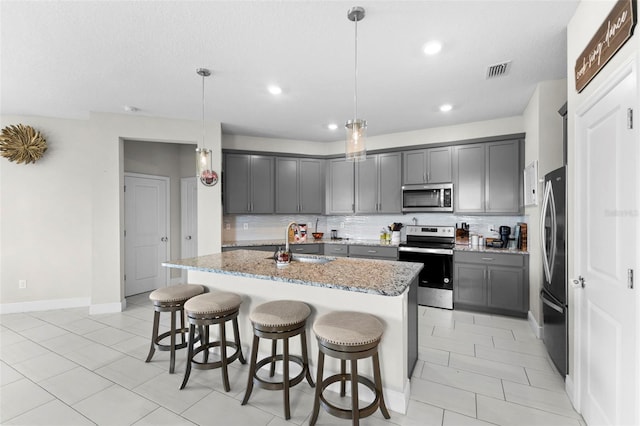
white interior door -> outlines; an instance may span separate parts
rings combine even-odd
[[[638,169],[639,155],[637,129],[630,129],[628,123],[628,109],[633,109],[637,103],[637,78],[635,67],[631,65],[618,73],[586,106],[579,109],[576,124],[576,194],[577,208],[576,275],[584,277],[584,288],[577,291],[576,300],[578,315],[576,319],[578,381],[581,411],[588,425],[636,425],[640,423],[637,406],[640,399],[636,385],[639,373],[638,332],[638,290],[632,288],[628,281],[628,270],[637,270],[639,191],[640,185]]]
[[[165,177],[127,174],[125,180],[125,296],[142,293],[166,286],[167,282],[167,269],[160,264],[168,259],[169,255],[168,236],[169,232],[168,193],[169,179]]]
[[[189,258],[197,256],[197,177],[181,178],[181,258]],[[182,275],[183,282],[186,282],[187,276],[187,272],[183,270]]]

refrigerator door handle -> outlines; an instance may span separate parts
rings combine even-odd
[[[562,307],[561,307],[550,301],[541,293],[541,299],[543,303],[544,304],[556,311],[562,314],[563,312],[564,314]]]
[[[550,180],[549,185],[549,192],[551,216],[552,221],[551,224],[552,228],[551,243],[551,251],[549,256],[550,260],[549,271],[549,282],[552,282],[555,263],[555,259],[557,250],[557,223],[556,204],[552,185]]]
[[[548,259],[548,254],[546,248],[546,243],[545,241],[546,237],[545,233],[546,221],[546,214],[549,203],[549,197],[551,185],[551,181],[547,181],[545,187],[541,211],[540,228],[540,239],[542,255],[543,263],[543,268],[545,276],[546,281],[549,282],[551,281],[550,276],[550,271]]]

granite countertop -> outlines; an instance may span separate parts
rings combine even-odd
[[[290,245],[295,245],[324,244],[347,245],[379,246],[384,247],[399,247],[398,243],[381,244],[379,239],[343,239],[333,240],[329,238],[325,238],[318,240],[314,240],[312,237],[303,242],[291,242]],[[246,247],[251,246],[272,245],[279,246],[284,246],[285,242],[281,239],[275,240],[254,240],[232,241],[223,241],[221,246],[225,248],[242,246]]]
[[[379,240],[373,239],[351,239],[333,240],[329,239],[313,240],[312,238],[302,243],[290,243],[290,246],[298,245],[319,244],[352,245],[357,245],[381,247],[398,247],[399,243],[381,244]],[[485,247],[471,247],[467,245],[456,245],[453,251],[478,252],[484,252],[528,255],[527,251],[516,249],[509,249]],[[243,241],[227,241],[223,242],[222,247],[255,246],[267,245],[284,246],[283,240],[247,240]]]
[[[503,248],[479,247],[471,247],[467,245],[456,245],[453,251],[475,252],[498,253],[507,254],[511,254],[528,255],[529,253],[525,251],[519,249]]]
[[[293,261],[287,266],[279,268],[271,256],[260,251],[248,250],[237,250],[187,259],[164,262],[163,266],[183,269],[241,276],[288,283],[330,288],[388,296],[396,296],[401,295],[422,269],[423,265],[418,263],[308,255],[293,257],[320,258],[332,259],[329,263],[321,264]]]

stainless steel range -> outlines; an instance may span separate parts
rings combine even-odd
[[[455,245],[455,229],[451,226],[433,226],[416,225],[407,227],[407,238],[406,243],[401,243],[399,247],[399,260],[423,263],[424,267],[419,276],[418,304],[428,306],[449,309],[453,309],[453,249]]]

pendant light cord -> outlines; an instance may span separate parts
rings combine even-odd
[[[205,75],[203,72],[202,77],[202,146],[204,149],[205,145]]]
[[[354,73],[354,123],[358,119],[357,102],[357,87],[358,65],[358,20],[356,16],[355,23],[355,50]]]

